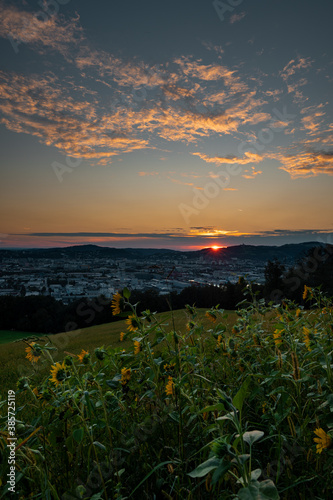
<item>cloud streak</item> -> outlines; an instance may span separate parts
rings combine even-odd
[[[283,153],[270,156],[279,160],[282,164],[281,169],[289,173],[292,178],[307,177],[318,176],[316,175],[322,174],[333,175],[333,150],[331,151],[304,151],[293,155],[291,154],[283,154]]]
[[[15,6],[2,3],[0,5],[0,37],[9,39],[13,45],[14,51],[19,44],[23,43],[31,45],[38,48],[42,47],[55,50],[65,55],[68,51],[70,45],[77,44],[83,40],[83,32],[82,28],[79,24],[79,16],[68,20],[61,16],[54,15],[50,16],[43,10],[33,12],[21,10]]]

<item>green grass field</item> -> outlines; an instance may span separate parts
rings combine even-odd
[[[43,334],[37,333],[26,332],[7,330],[0,330],[0,345],[19,340],[23,338],[29,337],[32,336],[43,336]]]
[[[26,355],[25,350],[26,346],[25,342],[19,340],[23,338],[38,336],[41,343],[51,342],[58,350],[52,355],[55,361],[62,360],[66,353],[76,354],[80,353],[82,349],[92,352],[96,347],[105,346],[120,347],[126,349],[133,343],[129,340],[120,342],[120,334],[122,331],[126,332],[126,325],[124,321],[109,323],[90,327],[74,331],[45,336],[38,334],[23,332],[1,331],[1,339],[8,339],[6,344],[4,340],[1,342],[0,355],[0,396],[5,397],[6,392],[10,389],[15,390],[17,380],[21,376],[30,376],[34,374],[34,371],[38,371],[39,375],[38,379],[42,379],[49,372],[50,364],[46,359],[44,365],[39,364],[34,367],[25,357]],[[161,313],[157,315],[158,320],[168,325],[165,330],[172,330],[174,321],[175,327],[177,331],[184,333],[184,327],[186,320],[186,311],[182,309],[173,312],[173,320],[170,312]],[[206,309],[198,309],[198,318],[207,328],[211,328],[211,324],[204,316]],[[237,316],[235,312],[231,311],[226,311],[228,317],[224,320],[231,325],[235,323]]]

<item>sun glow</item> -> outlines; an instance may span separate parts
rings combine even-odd
[[[212,246],[212,248],[211,246],[212,250],[216,251],[220,249],[222,247],[216,246]]]

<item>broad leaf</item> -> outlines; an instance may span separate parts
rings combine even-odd
[[[264,436],[264,432],[262,431],[255,430],[253,431],[245,432],[243,435],[243,440],[249,444],[250,446],[255,442],[259,440]]]
[[[238,493],[238,498],[241,500],[279,500],[279,495],[277,490],[273,482],[269,479],[261,482],[253,481],[248,487],[241,489]]]
[[[84,429],[82,428],[78,428],[80,429],[75,429],[73,432],[73,438],[76,442],[80,443],[83,439],[84,435]]]
[[[213,457],[198,466],[195,470],[187,474],[193,478],[202,477],[212,470],[217,468],[220,464],[221,460],[215,457]]]
[[[249,375],[244,381],[241,387],[233,399],[233,405],[241,412],[244,401],[246,396],[247,396],[248,392],[249,385],[251,381],[251,377]]]

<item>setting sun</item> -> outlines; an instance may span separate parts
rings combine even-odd
[[[214,249],[215,251],[220,249],[222,247],[217,246],[213,246],[211,247],[213,251]]]

